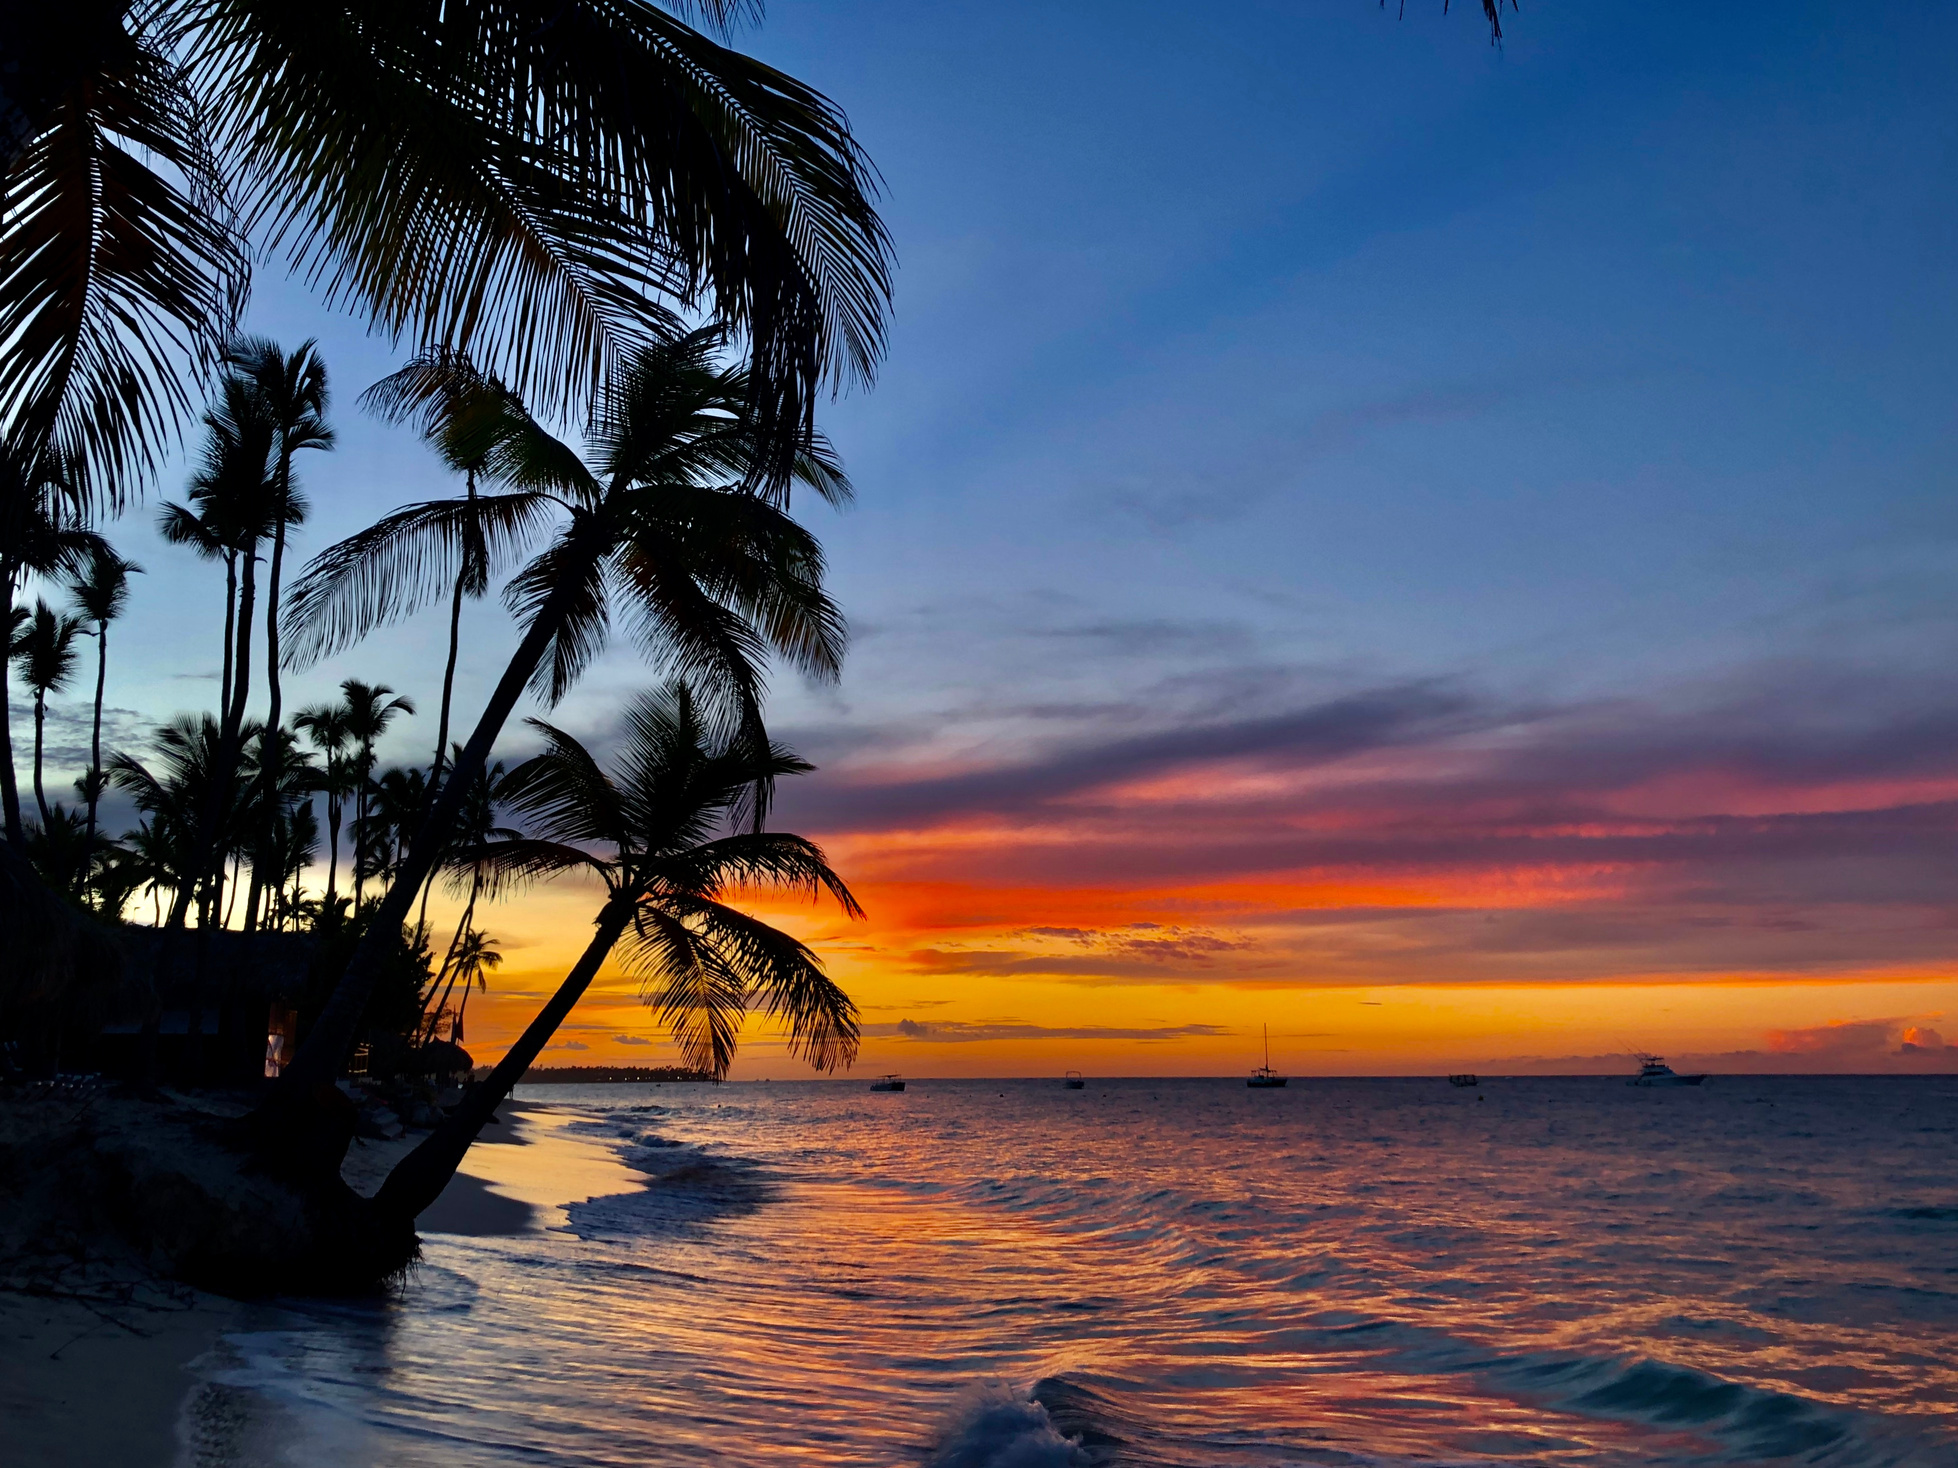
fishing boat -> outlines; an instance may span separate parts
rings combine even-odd
[[[1641,1066],[1639,1074],[1627,1081],[1628,1086],[1642,1088],[1657,1087],[1700,1086],[1707,1078],[1704,1073],[1685,1075],[1674,1072],[1660,1056],[1645,1054],[1637,1056]]]
[[[1286,1086],[1288,1078],[1275,1072],[1270,1065],[1268,1025],[1264,1026],[1264,1050],[1265,1064],[1253,1071],[1247,1081],[1247,1086],[1251,1088],[1281,1088]]]
[[[906,1088],[905,1082],[899,1074],[888,1074],[870,1084],[871,1092],[903,1092]]]
[[[1064,1080],[1064,1087],[1071,1090],[1080,1090],[1085,1088],[1085,1080],[1081,1072],[1077,1070],[1070,1070],[1065,1073]]]
[[[1449,1085],[1460,1088],[1471,1088],[1479,1086],[1479,1079],[1475,1074],[1463,1073],[1461,1074],[1452,1074],[1448,1077]]]

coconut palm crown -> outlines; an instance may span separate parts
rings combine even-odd
[[[610,774],[572,735],[540,719],[526,721],[546,741],[545,751],[510,772],[501,796],[528,834],[486,844],[470,855],[484,862],[489,890],[575,872],[597,876],[608,893],[598,921],[601,938],[614,924],[630,970],[641,979],[641,995],[668,1028],[689,1065],[720,1077],[732,1062],[742,1016],[755,1005],[787,1024],[790,1051],[825,1073],[853,1061],[859,1041],[855,1007],[803,943],[726,903],[730,891],[770,889],[817,897],[827,893],[853,918],[863,911],[816,844],[792,833],[745,829],[758,775],[775,780],[814,768],[779,744],[758,755],[745,742],[713,735],[688,684],[677,680],[631,704]]]
[[[779,745],[759,752],[748,738],[714,734],[686,682],[677,680],[631,704],[609,773],[573,736],[541,720],[530,721],[547,748],[505,777],[501,798],[527,825],[527,835],[486,843],[468,855],[504,888],[577,872],[597,877],[605,892],[590,942],[560,987],[494,1069],[393,1172],[375,1197],[378,1208],[404,1220],[415,1218],[441,1192],[478,1133],[563,1023],[617,946],[689,1064],[721,1078],[731,1064],[744,1015],[758,1008],[785,1024],[790,1050],[822,1072],[849,1065],[858,1051],[859,1027],[854,1003],[826,974],[817,955],[804,943],[729,903],[737,891],[770,889],[817,897],[827,892],[853,918],[863,911],[815,843],[794,834],[750,829],[747,820],[757,781],[806,772],[812,767]]]

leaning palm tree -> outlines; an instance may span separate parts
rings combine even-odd
[[[873,374],[889,309],[890,243],[871,203],[875,178],[839,110],[816,91],[703,35],[689,19],[720,32],[760,8],[735,0],[486,0],[351,0],[295,5],[286,0],[73,0],[67,5],[16,5],[0,120],[5,197],[0,202],[0,418],[30,464],[52,448],[85,457],[104,496],[157,464],[189,405],[185,384],[216,359],[241,303],[248,256],[280,257],[387,337],[470,351],[550,409],[578,419],[634,345],[688,313],[716,318],[745,339],[765,464],[779,478],[808,436],[821,389]]]
[[[703,330],[639,354],[604,400],[587,436],[589,460],[546,432],[513,397],[477,375],[460,384],[431,379],[399,408],[434,433],[459,414],[482,419],[486,478],[501,487],[474,506],[493,555],[506,560],[554,525],[552,540],[509,581],[504,598],[523,623],[521,639],[335,989],[286,1076],[294,1089],[330,1077],[347,1054],[382,962],[422,886],[450,846],[462,806],[496,739],[527,687],[555,703],[605,645],[614,615],[623,616],[656,663],[695,680],[722,722],[761,742],[762,658],[772,649],[809,676],[832,679],[839,671],[845,636],[842,616],[823,588],[824,557],[815,538],[786,513],[787,494],[754,490],[764,440],[748,413],[748,375],[716,363],[717,335]],[[323,553],[293,589],[294,649],[302,659],[337,651],[385,620],[414,611],[449,588],[464,510],[450,499],[407,507]],[[833,504],[848,502],[850,483],[820,440],[794,460],[795,476]]]
[[[79,618],[56,613],[44,600],[38,600],[32,614],[14,635],[10,649],[14,669],[33,694],[34,743],[32,780],[35,798],[44,832],[52,824],[43,784],[43,760],[47,696],[64,690],[74,675],[79,656],[75,641],[82,628]]]
[[[375,1199],[379,1208],[410,1220],[439,1195],[483,1125],[538,1056],[622,940],[645,1001],[658,1014],[689,1064],[720,1078],[730,1067],[744,1013],[756,1007],[785,1021],[791,1050],[825,1073],[854,1061],[859,1033],[855,1007],[804,943],[727,903],[731,891],[775,888],[817,898],[827,891],[850,916],[862,916],[857,902],[815,844],[797,835],[751,829],[755,785],[813,768],[780,745],[758,750],[748,739],[716,732],[686,683],[677,681],[629,706],[619,749],[609,774],[574,737],[540,720],[529,721],[546,742],[545,752],[511,772],[505,799],[527,819],[530,835],[497,843],[486,853],[500,882],[519,884],[573,872],[597,877],[605,891],[592,938],[561,986],[490,1074],[389,1177]]]
[[[464,1044],[463,1026],[468,998],[473,989],[487,992],[487,971],[501,966],[503,958],[492,938],[484,931],[471,928],[465,931],[461,940],[451,951],[446,982],[437,997],[435,984],[430,985],[430,1000],[424,1008],[423,1043],[434,1040],[442,1019],[447,1016],[451,1023],[449,1038],[455,1044]],[[461,1000],[453,1012],[447,1007],[458,982],[462,990]]]
[[[130,575],[143,573],[142,567],[118,555],[105,544],[88,557],[82,569],[69,577],[68,590],[79,615],[92,625],[98,656],[91,728],[90,765],[84,788],[87,804],[87,847],[94,848],[99,802],[105,779],[102,764],[101,731],[106,681],[109,625],[127,608]]]

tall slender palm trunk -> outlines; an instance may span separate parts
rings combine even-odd
[[[283,758],[280,743],[282,713],[281,657],[279,611],[282,568],[288,525],[284,512],[277,517],[267,588],[266,640],[268,703],[264,738],[267,742],[253,807],[257,810],[261,824],[253,858],[251,886],[246,909],[245,930],[257,929],[260,903],[267,882],[263,871],[277,861],[274,852],[278,811],[278,768]],[[289,469],[282,468],[282,478],[289,477]]]
[[[101,732],[106,680],[107,634],[108,621],[97,621],[98,674],[94,697],[91,736],[91,758],[88,789],[86,836],[77,884],[78,892],[85,891],[95,846],[98,810],[102,784]]]
[[[235,552],[225,552],[226,591],[223,632],[223,653],[220,686],[220,714],[228,700],[233,678],[234,646],[234,626],[237,597],[237,558]]]
[[[587,989],[631,920],[634,903],[630,896],[615,896],[601,911],[593,938],[555,994],[486,1079],[470,1087],[459,1107],[394,1168],[375,1197],[376,1207],[406,1223],[424,1210],[441,1194],[488,1119],[533,1063]]]
[[[381,965],[455,829],[472,782],[483,774],[493,745],[567,617],[585,574],[609,547],[599,528],[588,524],[574,528],[561,566],[558,580],[517,647],[469,739],[414,838],[402,868],[367,925],[344,972],[294,1060],[278,1081],[276,1106],[303,1094],[312,1086],[330,1083],[352,1047]]]

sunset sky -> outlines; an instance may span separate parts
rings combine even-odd
[[[821,839],[871,914],[769,908],[816,943],[864,1010],[863,1071],[914,1074],[1229,1073],[1255,1066],[1267,1022],[1274,1064],[1295,1074],[1619,1068],[1641,1048],[1717,1069],[1958,1069],[1958,504],[1953,492],[1958,323],[1958,13],[1919,5],[1524,4],[1495,50],[1471,3],[1306,0],[1229,7],[774,2],[747,45],[841,101],[882,172],[900,266],[892,348],[878,385],[823,412],[860,492],[845,516],[812,508],[855,639],[840,687],[777,680],[771,724],[821,768],[783,796],[776,823]],[[412,437],[364,418],[353,399],[401,356],[265,264],[249,325],[291,344],[317,334],[334,376],[340,450],[307,463],[307,555],[397,504],[455,488]],[[110,646],[114,737],[133,748],[156,719],[215,701],[221,581],[151,533],[154,502],[183,493],[175,468],[115,538],[150,570]],[[467,1032],[477,1059],[492,1058],[585,941],[595,897],[567,886],[489,912],[508,959]],[[288,709],[359,675],[420,699],[384,756],[427,761],[445,629],[430,613],[289,684]],[[581,1007],[547,1060],[663,1062],[673,1055],[621,977]],[[620,646],[552,717],[601,746],[647,669]],[[471,721],[512,640],[494,599],[471,610],[458,715]],[[62,786],[86,761],[81,687],[55,710]],[[735,1074],[806,1075],[758,1025]]]

